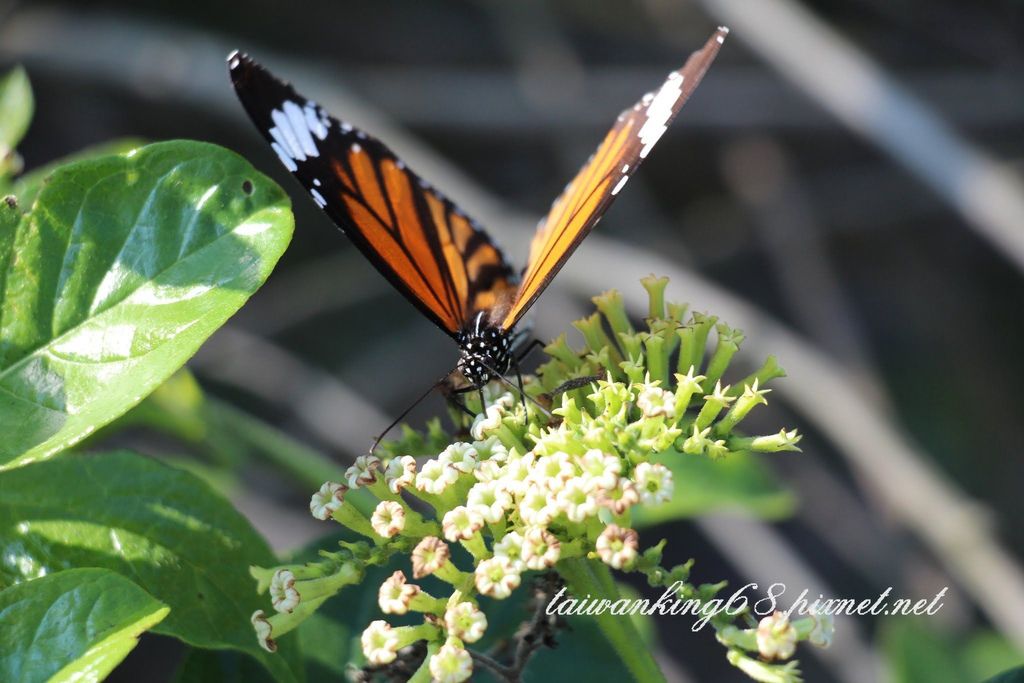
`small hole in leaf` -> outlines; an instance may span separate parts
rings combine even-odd
[[[252,182],[249,180],[244,180],[242,184],[242,189],[245,194],[250,195],[252,194],[254,188]]]

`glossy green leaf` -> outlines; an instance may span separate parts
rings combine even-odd
[[[122,138],[90,146],[62,158],[26,172],[13,181],[7,191],[16,197],[23,211],[28,211],[52,174],[60,167],[71,163],[103,156],[124,154],[142,146],[146,143],[138,138]]]
[[[275,559],[263,539],[234,508],[197,477],[137,454],[119,452],[58,458],[0,473],[0,578],[4,586],[75,566],[103,567],[125,575],[173,610],[155,630],[200,647],[236,649],[256,657],[280,680],[295,680],[296,645],[287,635],[279,640],[279,653],[270,655],[259,648],[250,621],[251,613],[264,606],[247,571],[250,565],[273,566]]]
[[[27,131],[33,115],[34,103],[31,87],[25,70],[19,66],[12,69],[0,77],[0,170],[2,170],[3,158],[16,147]]]
[[[169,609],[132,582],[118,574],[104,569],[83,568],[64,571],[10,587],[0,593],[0,622],[3,626],[0,653],[0,680],[11,683],[26,683],[48,681],[100,681],[134,648],[141,633],[151,628],[167,616]]]
[[[768,519],[779,519],[789,516],[796,505],[793,494],[781,487],[768,468],[755,456],[744,454],[733,454],[719,460],[667,451],[656,458],[672,470],[675,490],[672,500],[656,506],[645,505],[634,508],[634,525],[638,528],[679,519],[691,518],[714,511],[735,509]]]
[[[13,253],[0,271],[4,294],[0,306],[0,434],[0,468],[40,460],[61,451],[128,410],[178,369],[221,324],[262,284],[287,245],[294,225],[287,197],[277,185],[255,171],[244,159],[226,150],[203,143],[180,141],[149,145],[130,153],[74,163],[54,171],[30,212],[18,224]]]

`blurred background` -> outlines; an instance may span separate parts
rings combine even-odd
[[[323,0],[302,2],[0,2],[0,66],[23,62],[35,87],[37,114],[21,150],[29,169],[91,145],[119,138],[208,140],[236,150],[291,191],[298,223],[293,244],[267,285],[189,365],[214,406],[239,405],[297,443],[331,454],[341,466],[453,362],[456,348],[389,287],[293,183],[245,116],[229,85],[224,59],[232,48],[246,51],[336,114],[374,133],[486,226],[515,258],[523,258],[532,227],[622,109],[653,88],[721,23],[733,31],[704,82],[642,170],[536,306],[536,336],[548,340],[590,310],[588,297],[614,286],[642,313],[639,278],[651,272],[672,277],[668,297],[716,314],[747,334],[739,362],[753,369],[771,352],[787,371],[752,431],[784,425],[804,431],[803,452],[762,459],[797,503],[783,520],[721,510],[646,532],[647,539],[670,538],[668,561],[696,558],[695,580],[773,583],[838,597],[874,597],[891,585],[894,596],[929,597],[948,585],[944,608],[928,620],[839,619],[833,648],[799,652],[808,681],[975,681],[1020,662],[1024,643],[1024,457],[1024,276],[1024,9],[1018,1],[682,0],[474,2]],[[221,470],[238,505],[281,551],[295,549],[322,532],[304,512],[310,486],[281,479],[264,455],[242,454]],[[692,635],[688,620],[660,621],[658,655],[672,682],[748,680],[728,665],[710,630]],[[147,635],[113,680],[168,679],[181,652],[171,640]],[[117,436],[145,452],[210,460],[216,432],[193,442],[130,430]],[[438,396],[413,413],[414,424],[443,411]]]

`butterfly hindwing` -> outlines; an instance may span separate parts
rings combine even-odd
[[[505,330],[511,329],[528,310],[597,222],[679,112],[700,81],[717,54],[728,30],[720,27],[702,49],[692,54],[682,68],[669,74],[668,79],[656,93],[650,93],[634,106],[621,114],[596,151],[553,204],[548,214],[540,223],[531,244],[528,262],[514,300],[500,323]]]
[[[238,97],[279,158],[313,198],[373,264],[399,291],[448,334],[455,336],[477,312],[508,308],[518,279],[502,253],[477,224],[460,211],[457,206],[417,176],[382,143],[350,125],[333,119],[322,107],[296,93],[291,86],[279,80],[248,57],[235,53],[228,58],[231,75]]]

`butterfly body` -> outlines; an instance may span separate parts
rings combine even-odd
[[[390,283],[459,346],[459,359],[456,368],[469,386],[454,390],[477,389],[517,368],[516,347],[524,335],[515,333],[516,326],[615,199],[681,109],[713,61],[728,31],[721,27],[679,70],[671,72],[663,85],[620,114],[597,149],[539,223],[525,268],[517,271],[483,229],[440,192],[415,173],[379,140],[343,121],[339,121],[245,55],[235,52],[228,57],[229,72],[239,99],[284,166],[294,175],[313,199]]]
[[[513,364],[515,335],[490,322],[486,312],[482,311],[475,315],[472,323],[459,332],[456,339],[461,354],[456,368],[473,388],[480,387],[495,379],[508,373]]]

